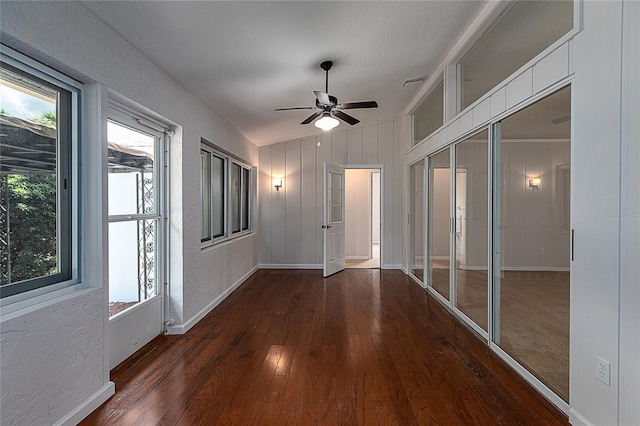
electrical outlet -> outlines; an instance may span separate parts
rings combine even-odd
[[[600,357],[597,357],[597,372],[596,372],[598,380],[599,380],[609,386],[610,384],[610,362]]]

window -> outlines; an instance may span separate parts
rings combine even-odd
[[[240,164],[232,163],[231,191],[232,199],[231,203],[232,215],[232,233],[237,233],[249,230],[250,216],[249,205],[250,195],[250,179],[251,169]]]
[[[412,144],[416,145],[442,126],[443,122],[443,112],[444,108],[443,101],[443,82],[441,81],[414,113],[412,122],[413,130],[413,139]]]
[[[210,241],[226,236],[225,227],[225,210],[224,205],[225,193],[226,159],[214,154],[206,149],[201,149],[201,163],[202,201],[202,225],[201,242]]]
[[[0,296],[4,298],[44,287],[52,289],[73,284],[77,267],[76,245],[77,225],[77,213],[74,209],[77,171],[73,160],[77,146],[77,125],[79,85],[38,64],[36,68],[25,65],[3,51],[0,67]]]
[[[551,1],[521,1],[512,2],[475,44],[459,63],[459,111],[463,110],[567,33],[573,28],[573,0]]]
[[[163,224],[164,208],[163,188],[165,180],[163,173],[165,135],[160,125],[157,129],[149,127],[152,123],[110,106],[107,126],[108,146],[109,256],[109,313],[110,317],[123,311],[158,294],[158,284],[164,270]]]
[[[202,143],[200,152],[201,160],[201,201],[202,205],[201,240],[203,247],[240,235],[251,232],[252,202],[254,189],[252,183],[252,168],[230,156],[214,149],[207,143]]]

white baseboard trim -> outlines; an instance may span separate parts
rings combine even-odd
[[[474,266],[466,265],[459,268],[462,270],[481,271],[488,271],[488,267],[486,266]]]
[[[545,266],[534,267],[532,266],[506,266],[501,269],[505,271],[540,271],[561,272],[569,272],[571,268],[567,267]]]
[[[174,325],[167,327],[166,334],[171,335],[177,335],[184,334],[225,299],[255,272],[259,269],[259,265],[256,265],[219,296],[211,302],[190,319],[182,324]]]
[[[592,426],[594,425],[590,422],[582,415],[576,410],[574,408],[570,408],[569,413],[569,423],[574,426]]]
[[[69,425],[70,426],[75,426],[88,416],[112,396],[115,394],[115,386],[114,382],[110,381],[108,383],[81,404],[57,422],[54,424],[57,426]]]
[[[261,269],[323,269],[323,264],[260,264],[259,267]]]
[[[345,259],[348,260],[367,260],[372,258],[368,256],[367,256],[345,256]]]
[[[402,270],[402,265],[400,264],[384,264],[382,268],[383,269],[398,269]]]
[[[403,264],[400,269],[406,274],[408,275],[408,270]]]

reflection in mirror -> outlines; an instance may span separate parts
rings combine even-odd
[[[450,250],[450,149],[446,149],[428,158],[429,171],[428,226],[428,268],[429,274],[428,285],[449,301]]]
[[[487,332],[488,314],[488,161],[488,131],[486,130],[455,145],[456,180],[455,187],[455,252],[456,256],[455,269],[456,297],[455,306],[483,330]]]
[[[500,124],[501,137],[496,146],[496,187],[499,202],[494,213],[494,230],[493,243],[496,254],[494,261],[494,341],[505,351],[565,401],[569,399],[569,345],[570,245],[568,228],[570,195],[571,132],[571,98],[569,86],[504,119]],[[529,186],[529,180],[540,179],[538,190]]]
[[[422,160],[410,166],[410,175],[412,192],[411,193],[411,209],[412,213],[411,217],[410,232],[412,254],[411,258],[412,262],[410,269],[412,274],[422,282],[424,279],[424,215],[424,180],[425,162]]]

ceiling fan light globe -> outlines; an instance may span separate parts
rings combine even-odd
[[[328,131],[338,126],[340,122],[336,119],[327,114],[325,116],[323,113],[323,116],[313,124],[316,126],[316,127],[326,131]]]

